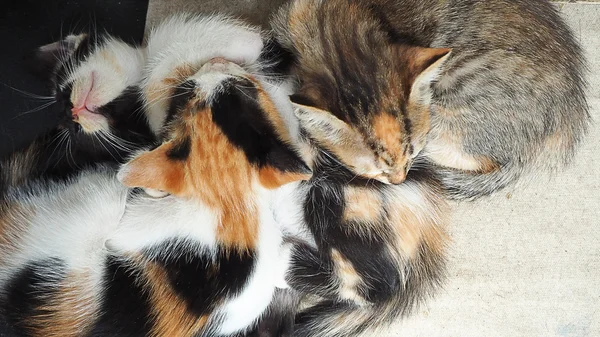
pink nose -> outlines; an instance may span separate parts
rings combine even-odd
[[[76,108],[75,107],[71,109],[72,113],[73,116],[77,116],[81,111],[87,111],[87,108],[84,106]]]

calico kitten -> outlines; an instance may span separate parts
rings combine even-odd
[[[142,77],[142,73],[145,62],[145,54],[143,49],[131,46],[118,39],[108,36],[97,41],[94,35],[68,35],[64,40],[38,48],[32,61],[34,71],[49,81],[54,102],[51,108],[63,117],[59,125],[37,139],[26,149],[16,152],[0,161],[0,191],[4,191],[7,187],[21,184],[28,179],[36,177],[53,178],[64,178],[87,166],[94,165],[98,163],[123,162],[130,153],[154,140],[142,110],[142,104],[137,86]]]
[[[322,146],[331,150],[337,158],[363,176],[391,183],[402,183],[414,157],[422,155],[432,162],[448,195],[460,199],[476,198],[512,185],[524,174],[538,168],[557,168],[569,161],[590,122],[585,95],[584,58],[580,47],[552,4],[544,0],[490,0],[486,1],[466,0],[405,0],[295,0],[283,8],[273,20],[272,25],[282,46],[294,55],[293,74],[300,80],[297,93],[292,99],[306,111],[302,115],[311,126],[306,129]],[[332,126],[339,131],[333,135],[330,130]]]
[[[285,280],[297,294],[289,293],[280,300],[280,307],[272,307],[265,321],[259,324],[265,330],[256,332],[254,336],[275,336],[264,331],[293,331],[293,336],[350,336],[369,335],[389,325],[400,317],[405,316],[437,290],[445,276],[446,247],[449,239],[445,231],[449,211],[439,186],[426,170],[411,170],[403,184],[391,185],[361,177],[335,158],[335,154],[308,139],[309,151],[317,154],[312,164],[313,176],[308,182],[290,184],[279,189],[274,206],[275,218],[293,244],[291,264]],[[303,309],[296,314],[293,329],[288,318],[296,312],[296,296],[301,296]]]
[[[54,182],[10,192],[7,200],[1,201],[0,272],[0,309],[21,336],[224,336],[240,332],[253,325],[271,301],[276,286],[287,287],[283,279],[290,253],[270,210],[277,187],[310,177],[310,170],[291,145],[298,132],[292,109],[281,111],[282,102],[289,104],[286,93],[255,76],[260,75],[228,60],[249,61],[258,59],[262,46],[261,35],[235,21],[220,17],[178,17],[153,30],[148,41],[151,68],[146,81],[147,91],[165,110],[152,110],[163,125],[152,124],[163,140],[157,148],[138,153],[120,169],[117,177],[125,186],[142,188],[147,192],[128,193],[124,187],[118,186],[110,172],[86,172],[66,183]],[[219,54],[220,41],[227,41],[229,53]],[[185,54],[185,47],[199,52]],[[205,57],[196,57],[205,50]],[[169,42],[160,39],[169,36]]]

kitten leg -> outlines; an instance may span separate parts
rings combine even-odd
[[[490,158],[482,155],[473,155],[466,152],[461,144],[460,137],[455,135],[451,135],[449,132],[442,137],[438,137],[429,140],[423,151],[423,155],[436,164],[440,166],[476,173],[489,173],[499,169],[499,165]]]

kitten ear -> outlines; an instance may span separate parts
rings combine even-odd
[[[427,105],[430,101],[431,97],[430,87],[432,82],[436,80],[440,74],[444,64],[451,55],[451,49],[443,48],[408,47],[405,52],[409,60],[409,70],[414,79],[411,88],[410,100],[415,100],[421,104]]]
[[[117,175],[117,179],[123,184],[128,187],[136,187],[165,192],[171,194],[180,194],[184,176],[183,166],[180,161],[176,161],[169,158],[167,153],[172,146],[168,142],[153,150],[142,152],[121,167]]]
[[[38,48],[24,59],[27,65],[33,73],[43,78],[48,79],[54,72],[57,68],[58,64],[67,60],[75,51],[81,42],[86,36],[86,34],[82,34],[78,35],[68,35],[65,39],[42,46]]]
[[[353,129],[346,123],[327,111],[293,102],[295,113],[299,121],[302,128],[309,134],[310,138],[314,140],[320,145],[332,153],[340,160],[355,171],[355,173],[368,177],[373,177],[379,175],[381,170],[377,166],[377,160],[373,152],[367,145],[360,133]]]
[[[260,168],[259,177],[262,185],[267,188],[276,188],[291,182],[302,180],[309,180],[312,176],[312,171],[296,151],[291,148],[286,144],[282,146],[276,144],[270,149],[266,159],[266,165]]]

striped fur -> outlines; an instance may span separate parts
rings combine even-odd
[[[349,147],[347,157],[339,156],[346,165],[379,169],[384,173],[411,166],[401,148],[408,146],[411,157],[420,154],[433,164],[447,194],[457,199],[473,199],[515,184],[521,176],[543,169],[552,171],[563,166],[570,161],[590,122],[585,95],[585,61],[580,47],[552,4],[544,0],[448,0],[406,0],[295,0],[281,10],[272,23],[280,44],[294,55],[292,73],[298,77],[299,85],[295,99],[298,103],[330,112],[329,118],[346,125],[348,138],[357,138],[367,145]],[[421,64],[428,64],[449,49],[453,50],[437,66],[433,79],[418,84]],[[392,183],[401,181],[402,175],[373,176],[369,170],[361,174]],[[308,108],[308,115],[321,120],[320,116]],[[320,137],[321,142],[327,144],[328,140]]]

